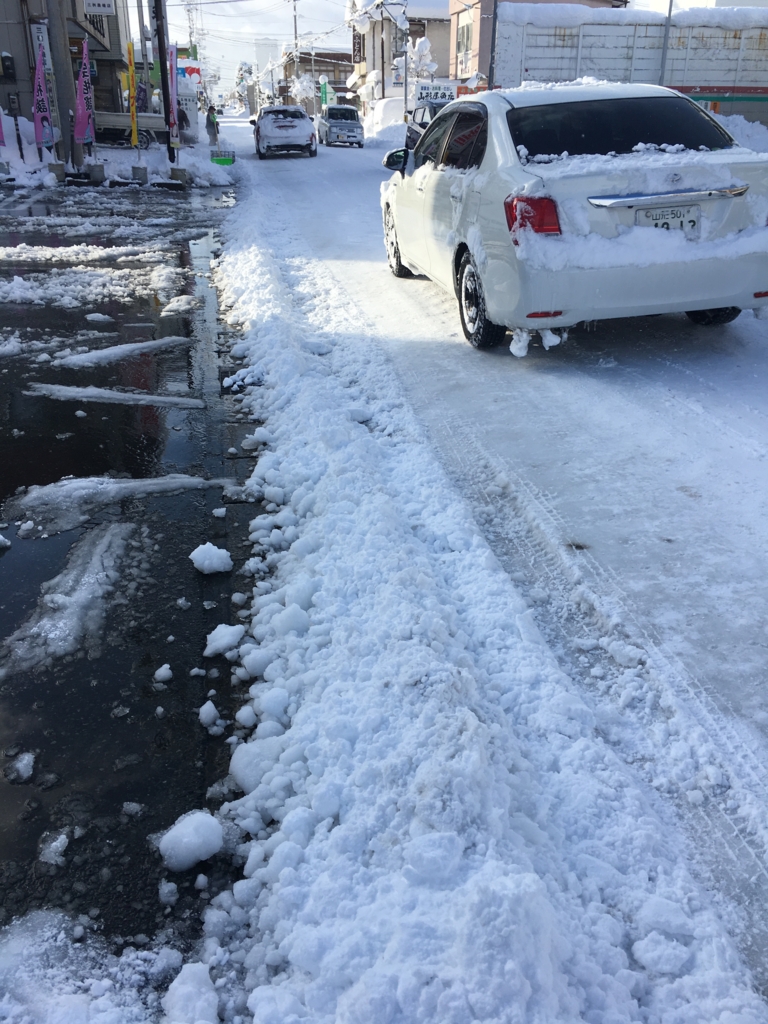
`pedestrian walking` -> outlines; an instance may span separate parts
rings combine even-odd
[[[212,105],[208,108],[205,125],[209,140],[209,144],[213,146],[217,145],[218,137],[218,125],[215,107]]]
[[[190,121],[186,112],[179,101],[177,103],[177,122],[180,132],[188,130],[190,126]]]

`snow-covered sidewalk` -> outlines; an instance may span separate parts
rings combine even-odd
[[[228,382],[256,424],[245,448],[261,452],[247,489],[267,507],[251,524],[252,614],[230,633],[233,682],[242,694],[226,801],[218,811],[223,845],[232,850],[239,879],[204,911],[205,942],[172,984],[163,1004],[170,1024],[253,1020],[258,1024],[430,1024],[541,1022],[753,1024],[768,1017],[712,903],[688,871],[688,850],[660,798],[619,757],[608,740],[611,730],[563,672],[535,626],[532,612],[492,553],[467,507],[441,469],[363,315],[318,264],[300,255],[300,240],[270,221],[258,194],[258,164],[242,169],[239,202],[226,223],[226,247],[214,271],[228,320],[243,331],[232,352],[243,364]],[[46,918],[43,932],[19,924],[0,939],[0,1020],[119,1022],[141,1018],[142,990],[181,962],[169,950],[99,963],[73,954],[61,922]],[[209,855],[210,826],[186,836],[188,854]],[[38,942],[48,961],[18,972],[21,945],[33,953]],[[179,850],[165,843],[169,872]],[[144,1000],[147,1015],[160,1012],[151,998]]]

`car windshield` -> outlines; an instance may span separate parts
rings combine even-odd
[[[265,112],[265,116],[270,116],[274,118],[286,118],[301,119],[307,116],[303,111],[296,109],[286,108],[282,110],[273,110]]]
[[[560,156],[625,154],[649,149],[676,150],[718,150],[732,147],[734,143],[729,134],[695,104],[680,96],[655,96],[548,104],[511,109],[506,115],[514,144],[522,161],[546,162]]]
[[[357,111],[350,107],[345,107],[341,108],[332,108],[328,110],[327,115],[329,120],[333,120],[357,122],[358,118]]]

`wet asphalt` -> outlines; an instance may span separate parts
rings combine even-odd
[[[221,622],[239,622],[231,594],[248,589],[248,580],[234,572],[205,576],[196,571],[187,555],[205,540],[230,549],[237,567],[247,556],[248,523],[259,507],[223,498],[221,488],[129,499],[100,510],[82,526],[49,536],[22,537],[0,504],[1,531],[12,543],[0,556],[0,666],[7,651],[5,641],[32,616],[41,599],[41,586],[64,570],[75,546],[88,532],[110,523],[131,524],[131,537],[98,634],[73,654],[21,672],[11,661],[0,684],[0,924],[39,907],[63,908],[80,925],[101,933],[116,947],[171,938],[182,945],[199,937],[201,910],[228,878],[231,853],[177,876],[165,871],[149,836],[168,827],[184,811],[207,806],[207,788],[226,775],[229,749],[223,737],[211,737],[200,725],[195,711],[211,693],[224,719],[231,719],[240,703],[224,658],[202,659],[206,634]],[[74,245],[162,245],[161,264],[179,272],[180,291],[194,296],[198,304],[184,315],[160,316],[164,298],[144,293],[62,309],[53,290],[44,303],[0,302],[0,344],[16,333],[23,352],[0,357],[0,503],[23,488],[72,476],[154,477],[177,473],[243,482],[253,463],[252,455],[232,453],[248,430],[242,414],[220,382],[233,368],[228,358],[229,329],[220,321],[209,269],[220,248],[217,226],[236,198],[232,190],[76,189],[61,187],[45,193],[6,189],[0,196],[0,247],[41,246],[59,249],[54,260],[0,259],[0,285],[16,276],[50,284],[56,272],[74,267],[67,250]],[[24,394],[32,381],[202,398],[205,409],[167,408],[58,400]],[[189,338],[189,343],[88,369],[53,366],[61,350],[92,349],[173,335]],[[129,257],[86,266],[142,272],[156,266]],[[59,864],[39,859],[48,840],[64,833],[68,839]],[[180,886],[175,906],[160,903],[157,886],[165,877]],[[34,773],[24,781],[12,768],[19,753],[35,753]],[[169,662],[174,676],[162,689],[152,680],[156,668]],[[194,888],[200,870],[210,877],[206,889]],[[109,315],[110,321],[87,321],[85,313]],[[213,508],[227,507],[225,518],[212,517]],[[201,666],[207,675],[188,674]]]

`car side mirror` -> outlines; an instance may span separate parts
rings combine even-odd
[[[249,121],[250,124],[254,126],[256,125],[256,118],[250,118]]]
[[[404,173],[408,156],[408,148],[393,150],[388,152],[383,159],[382,164],[387,169]]]

